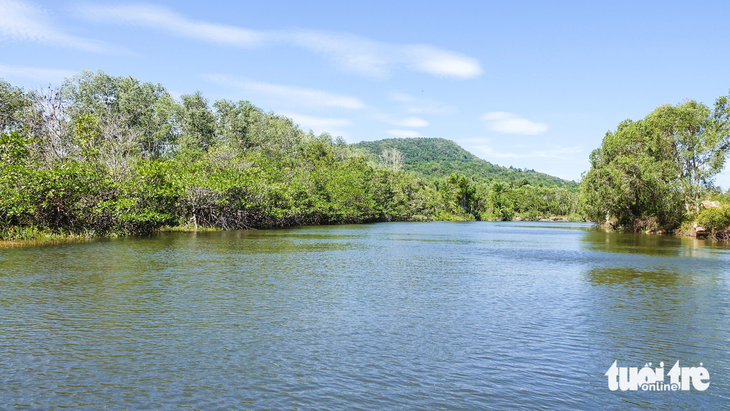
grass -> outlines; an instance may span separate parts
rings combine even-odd
[[[109,233],[102,235],[93,231],[86,231],[82,233],[71,233],[63,230],[55,231],[44,230],[34,226],[20,227],[19,226],[2,229],[0,229],[0,248],[10,248],[39,245],[68,243],[88,241],[92,239],[122,237],[126,235],[123,233]],[[184,225],[180,226],[168,226],[160,228],[155,232],[205,232],[220,231],[223,229],[211,227],[195,227],[191,225]]]
[[[222,228],[210,227],[202,227],[200,226],[196,227],[192,225],[183,225],[179,226],[166,226],[159,229],[158,232],[205,232],[222,231]]]
[[[12,227],[0,230],[0,248],[8,248],[47,244],[56,244],[70,242],[82,242],[87,241],[97,236],[93,232],[75,233],[70,233],[62,231],[54,232],[40,229],[34,226],[28,227]]]

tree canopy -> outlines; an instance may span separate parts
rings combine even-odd
[[[588,219],[595,222],[606,222],[617,227],[630,227],[640,220],[653,219],[661,226],[671,229],[679,226],[682,222],[700,211],[700,203],[705,195],[714,190],[714,178],[724,167],[730,145],[727,96],[723,96],[717,99],[714,109],[692,100],[675,105],[661,105],[642,120],[621,122],[615,131],[606,133],[600,148],[593,151],[590,156],[591,168],[584,176],[581,186],[583,210]]]

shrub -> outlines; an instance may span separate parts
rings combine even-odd
[[[701,211],[697,218],[697,224],[712,231],[724,229],[730,227],[730,206],[724,205],[726,206],[706,209]]]

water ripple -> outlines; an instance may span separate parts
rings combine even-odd
[[[598,232],[581,225],[518,223],[387,224],[188,234],[174,233],[152,237],[0,250],[0,408],[154,409],[180,407],[199,409],[511,409],[623,409],[629,406],[654,409],[720,409],[730,401],[730,312],[729,249],[721,245],[675,238]],[[705,392],[609,392],[604,373],[616,359],[623,366],[641,366],[646,362],[694,365],[703,362],[711,374],[711,387]]]

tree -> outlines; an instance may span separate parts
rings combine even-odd
[[[584,176],[581,186],[582,208],[589,220],[596,222],[607,222],[617,227],[628,227],[640,220],[655,219],[659,225],[670,229],[676,227],[688,216],[697,212],[703,195],[711,188],[714,177],[723,167],[728,152],[727,119],[725,113],[727,101],[725,97],[718,99],[714,113],[705,105],[689,100],[675,106],[663,105],[659,107],[642,120],[636,121],[626,120],[619,125],[616,131],[607,133],[600,148],[590,154],[591,168]]]
[[[239,150],[244,151],[256,145],[255,124],[260,121],[263,114],[262,110],[252,104],[248,101],[240,101],[237,103],[227,100],[218,100],[213,105],[216,110],[217,133],[224,142],[230,146]]]
[[[395,171],[399,170],[402,166],[404,158],[402,153],[396,148],[390,149],[384,149],[381,154],[380,157],[381,164],[386,168]]]
[[[216,130],[216,122],[215,117],[208,105],[208,101],[204,98],[200,92],[181,96],[182,102],[182,106],[178,113],[182,131],[179,143],[181,147],[195,150],[206,151],[215,144]]]
[[[103,72],[83,71],[64,82],[61,88],[64,97],[69,102],[67,110],[72,120],[91,114],[101,121],[108,117],[110,123],[123,119],[124,125],[136,135],[135,142],[139,146],[141,153],[148,157],[158,157],[164,154],[174,142],[176,125],[174,123],[173,114],[176,110],[176,102],[162,85],[142,82],[132,77],[115,77]]]
[[[474,206],[476,193],[476,189],[472,181],[463,175],[454,174],[449,177],[448,182],[455,187],[455,198],[458,205],[468,214],[476,215]]]
[[[621,123],[615,132],[608,132],[604,138],[601,148],[595,150],[590,154],[591,168],[584,177],[581,186],[584,212],[592,222],[608,222],[617,227],[627,227],[634,224],[635,220],[650,217],[658,218],[663,225],[673,226],[679,224],[682,218],[681,200],[677,186],[677,164],[672,160],[670,142],[665,139],[646,121],[635,122],[628,120]]]
[[[676,106],[666,105],[661,106],[648,116],[647,120],[652,128],[661,135],[669,149],[677,168],[679,186],[682,192],[687,213],[698,212],[702,194],[707,188],[712,187],[715,176],[723,169],[727,152],[726,141],[724,130],[726,126],[717,117],[712,115],[711,111],[706,105],[689,100]]]
[[[0,133],[21,132],[23,128],[27,128],[28,117],[36,101],[36,96],[32,93],[25,92],[22,88],[12,86],[0,78]]]

